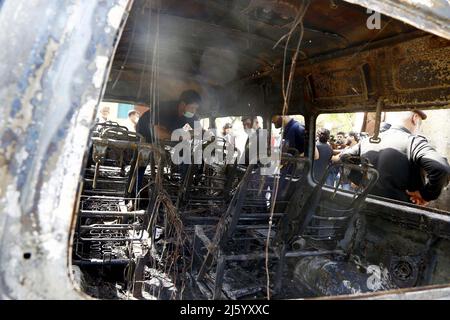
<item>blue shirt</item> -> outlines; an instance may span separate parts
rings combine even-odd
[[[285,127],[283,135],[283,139],[285,139],[286,146],[289,148],[294,148],[298,150],[300,154],[304,153],[305,145],[305,129],[303,125],[299,122],[293,119],[291,119]]]

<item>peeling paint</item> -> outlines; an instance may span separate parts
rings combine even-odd
[[[108,14],[108,22],[110,26],[114,29],[118,29],[122,20],[123,14],[123,8],[120,6],[116,6],[112,8]]]
[[[74,289],[74,285],[70,282],[67,256],[73,208],[81,165],[89,133],[90,124],[94,120],[95,108],[100,97],[103,80],[118,28],[109,25],[125,15],[125,7],[128,1],[118,0],[95,1],[89,0],[80,1],[66,0],[66,4],[36,0],[23,5],[23,1],[5,3],[0,14],[13,11],[16,15],[2,16],[1,24],[15,17],[14,30],[10,35],[14,41],[8,41],[8,48],[12,50],[18,46],[25,49],[10,55],[8,50],[1,53],[2,58],[5,54],[12,67],[2,79],[3,86],[0,90],[0,96],[5,105],[1,112],[7,117],[0,117],[0,179],[0,212],[0,228],[0,298],[43,299],[77,299],[86,297]],[[30,17],[36,15],[42,17],[35,26],[29,24]],[[27,32],[21,43],[16,41],[20,32]],[[98,16],[106,17],[102,22],[94,20]],[[107,22],[106,16],[111,12],[111,21]],[[110,33],[103,34],[106,27],[110,28]],[[7,35],[3,35],[0,40],[5,40]]]
[[[103,82],[103,80],[104,70],[105,70],[109,59],[107,58],[109,57],[101,56],[97,56],[95,62],[97,70],[93,78],[93,81],[95,88],[100,88]]]

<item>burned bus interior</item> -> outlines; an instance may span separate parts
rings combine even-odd
[[[450,104],[450,41],[385,15],[377,16],[362,6],[339,0],[172,0],[157,1],[137,0],[131,4],[122,30],[118,34],[108,76],[105,80],[102,103],[119,103],[139,106],[151,114],[150,127],[154,125],[164,101],[177,100],[183,90],[196,90],[203,97],[198,113],[204,128],[221,130],[216,119],[231,117],[258,117],[261,127],[273,134],[271,119],[276,115],[297,115],[304,120],[305,134],[305,154],[281,153],[275,170],[267,170],[260,162],[243,165],[238,160],[242,152],[236,149],[212,163],[175,164],[171,159],[175,146],[173,141],[147,141],[142,135],[115,121],[93,123],[83,163],[70,240],[69,262],[74,285],[88,296],[101,299],[286,299],[373,296],[389,292],[450,284],[450,224],[447,188],[443,209],[424,207],[370,195],[380,173],[363,159],[356,157],[329,165],[321,179],[313,178],[315,138],[318,117],[323,114],[372,113],[377,120],[382,112],[413,110],[445,110]],[[358,178],[358,186],[348,191],[326,186],[326,175],[333,170]],[[224,150],[224,138],[202,138],[197,147],[203,150],[214,145],[217,150]]]

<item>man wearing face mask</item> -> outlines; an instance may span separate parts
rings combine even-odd
[[[446,158],[442,157],[429,143],[425,137],[418,135],[422,122],[428,116],[420,110],[395,113],[395,118],[390,128],[379,135],[381,143],[370,143],[369,139],[365,139],[356,145],[344,151],[341,156],[347,155],[362,156],[368,159],[373,166],[378,170],[380,177],[372,193],[379,196],[422,205],[426,205],[430,201],[438,198],[443,188],[447,184],[450,173],[450,167]]]
[[[158,140],[170,140],[173,131],[177,129],[186,128],[194,129],[194,122],[199,120],[195,114],[198,110],[201,103],[201,97],[195,90],[187,90],[182,93],[178,101],[161,102],[159,105],[159,114],[155,114],[154,131]],[[137,132],[143,135],[147,142],[152,142],[150,127],[150,112],[145,112],[139,119],[136,128]]]
[[[156,139],[170,142],[172,133],[177,129],[186,128],[190,130],[194,128],[194,122],[199,120],[198,119],[195,114],[197,111],[201,102],[201,97],[195,90],[187,90],[182,93],[178,101],[161,102],[157,111],[154,122],[150,119],[151,116],[150,109],[143,114],[139,119],[136,125],[136,132],[142,135],[147,143],[153,143],[154,139],[150,125],[152,122]],[[137,190],[141,190],[143,178],[146,167],[141,167],[138,169],[137,182]],[[131,170],[133,173],[136,163],[137,153],[135,152],[130,171]],[[131,194],[126,193],[125,197],[135,197],[135,189]],[[182,165],[182,176],[187,170],[186,165]],[[130,184],[131,178],[131,174],[128,181]]]

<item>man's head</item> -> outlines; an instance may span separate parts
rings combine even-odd
[[[110,107],[108,106],[103,106],[100,110],[100,115],[103,121],[107,121],[109,117],[110,111]]]
[[[347,143],[349,146],[353,146],[359,143],[359,139],[360,141],[358,133],[354,132],[355,131],[350,131],[348,134],[347,139]]]
[[[223,135],[226,135],[231,133],[232,129],[232,124],[230,123],[226,123],[223,128]]]
[[[328,129],[324,128],[319,128],[317,132],[317,139],[322,143],[327,143],[330,138],[330,131]]]
[[[419,110],[415,110],[411,111],[400,112],[393,114],[393,120],[392,122],[396,124],[404,127],[414,134],[418,134],[419,133],[421,129],[422,121],[426,119],[428,117],[427,116],[423,111]]]
[[[345,144],[345,133],[341,131],[337,133],[336,138],[336,143],[342,145],[340,144]]]
[[[245,130],[250,129],[258,129],[259,127],[259,122],[257,117],[255,116],[253,117],[243,117],[242,119],[242,123]]]
[[[281,116],[277,115],[272,117],[272,123],[274,124],[275,128],[279,129],[280,128],[286,126],[286,125],[291,119],[291,117],[287,116]]]
[[[134,110],[130,110],[128,113],[128,117],[130,121],[134,124],[137,124],[140,115],[139,115],[138,111]]]
[[[201,96],[194,90],[189,90],[185,91],[180,95],[178,109],[180,115],[184,115],[186,118],[190,118],[194,117],[195,114],[200,106],[201,102]]]

